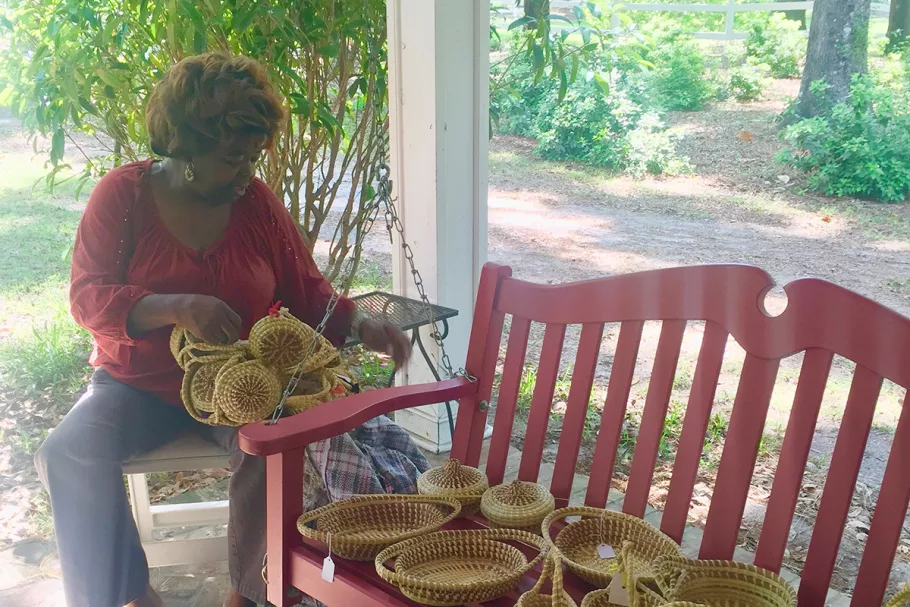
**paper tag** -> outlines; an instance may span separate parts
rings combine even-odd
[[[616,554],[612,546],[608,544],[600,544],[597,548],[597,552],[599,557],[603,559],[611,559],[616,557]]]
[[[608,602],[614,605],[627,607],[629,604],[629,596],[627,590],[622,585],[621,575],[617,572],[612,578],[611,584],[609,588],[610,592]]]
[[[577,522],[582,520],[582,516],[569,516],[564,518],[567,523],[572,523]]]
[[[334,579],[335,564],[330,556],[329,556],[324,559],[322,571],[321,575],[322,579],[327,582],[332,583]]]

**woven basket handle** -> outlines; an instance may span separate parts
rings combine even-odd
[[[908,583],[895,595],[891,598],[886,607],[906,607],[910,606],[910,583]]]
[[[551,548],[555,548],[550,535],[550,529],[556,522],[572,516],[586,517],[591,518],[603,518],[604,509],[585,506],[576,506],[574,507],[568,507],[555,510],[546,517],[543,521],[541,530],[544,538]]]

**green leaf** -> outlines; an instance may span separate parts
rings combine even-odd
[[[236,33],[244,32],[249,26],[255,15],[255,5],[246,10],[235,9],[234,13],[233,13],[232,28]]]
[[[52,143],[50,156],[52,164],[57,165],[64,156],[65,150],[65,134],[63,128],[58,128],[54,133],[52,137]]]
[[[167,0],[167,23],[166,27],[167,37],[167,41],[172,53],[179,54],[181,48],[178,41],[176,32],[178,15],[177,0]]]
[[[599,74],[595,73],[593,78],[596,83],[605,95],[609,95],[610,91],[610,86],[608,81]]]
[[[566,17],[562,15],[553,13],[546,15],[546,19],[550,21],[557,21],[564,22],[570,25],[574,25],[572,21]]]
[[[42,43],[36,48],[29,66],[29,68],[26,73],[26,77],[30,79],[35,77],[42,66],[44,60],[49,53],[49,49],[48,45]]]
[[[65,92],[70,99],[75,103],[79,103],[79,96],[75,72],[76,68],[74,65],[73,68],[67,72],[63,79],[62,84]]]
[[[334,58],[338,56],[340,48],[338,44],[329,44],[322,46],[316,48],[317,52],[324,57],[329,58]]]
[[[310,102],[306,97],[299,93],[292,93],[288,96],[291,101],[291,113],[298,115],[310,116]]]
[[[511,31],[529,24],[535,23],[538,21],[534,18],[529,16],[524,16],[512,22],[508,27],[508,31]]]
[[[333,136],[339,133],[343,135],[343,129],[336,119],[325,106],[319,106],[317,109],[317,116],[320,123],[331,132]]]
[[[109,71],[102,68],[97,68],[95,72],[103,82],[111,88],[116,89],[120,87],[121,83],[118,77],[113,73]]]

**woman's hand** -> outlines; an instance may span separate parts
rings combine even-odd
[[[407,362],[411,355],[412,347],[409,339],[406,334],[390,323],[366,318],[361,324],[359,330],[359,337],[364,346],[373,351],[385,353],[391,356],[395,364],[395,370],[399,369]]]
[[[179,298],[176,310],[177,324],[207,343],[215,345],[227,345],[232,344],[238,340],[242,323],[242,318],[223,301],[215,297],[204,295],[186,295]]]

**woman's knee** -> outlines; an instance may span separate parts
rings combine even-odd
[[[63,437],[57,431],[52,431],[36,452],[34,458],[35,465],[42,483],[47,487],[52,472],[56,473],[62,466],[65,467],[67,457],[65,448],[63,444]]]

